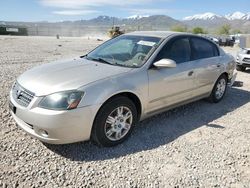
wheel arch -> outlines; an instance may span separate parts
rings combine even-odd
[[[137,121],[141,119],[140,118],[142,111],[142,106],[141,102],[139,98],[136,94],[133,93],[128,91],[123,91],[125,92],[120,92],[115,94],[111,96],[107,99],[105,101],[100,107],[97,111],[94,118],[93,124],[91,130],[91,136],[93,139],[94,124],[96,120],[98,114],[104,105],[108,103],[110,101],[118,97],[122,97],[120,96],[126,97],[132,101],[135,105],[137,112],[138,118],[137,116]]]
[[[210,93],[209,94],[210,96],[212,92],[214,87],[215,87],[215,85],[218,79],[223,75],[225,75],[227,79],[227,83],[230,81],[229,76],[229,75],[226,71],[222,71],[220,75],[219,73],[219,75],[215,81],[214,80]]]
[[[96,116],[102,107],[103,106],[107,103],[113,99],[117,97],[124,96],[122,97],[127,97],[129,99],[135,104],[138,116],[138,120],[140,119],[142,111],[142,105],[141,101],[137,95],[132,92],[128,91],[122,91],[124,92],[120,92],[115,94],[111,96],[107,99],[105,101],[101,106],[97,112],[96,114]]]
[[[229,80],[229,74],[226,72],[222,72],[218,78],[223,75],[225,75],[227,79],[227,83]]]

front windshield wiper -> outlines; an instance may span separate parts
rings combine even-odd
[[[103,63],[113,65],[117,63],[112,63],[104,59],[99,57],[97,58],[93,58],[86,55],[85,57],[89,60],[97,61]]]
[[[138,66],[132,65],[134,66],[123,64],[121,64],[116,62],[112,62],[112,63],[108,61],[103,58],[100,57],[96,58],[90,57],[87,55],[84,56],[84,57],[89,60],[96,61],[98,62],[107,64],[116,66],[120,66],[130,68],[138,68]]]
[[[81,55],[80,58],[83,58],[87,56],[86,53],[85,55]]]

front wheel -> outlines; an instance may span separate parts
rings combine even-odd
[[[210,95],[209,100],[214,103],[218,103],[224,96],[226,92],[227,86],[227,76],[224,74],[220,76],[216,82]]]
[[[117,97],[109,101],[101,108],[96,117],[93,125],[92,132],[92,140],[99,145],[106,147],[114,146],[122,142],[127,139],[127,138],[130,134],[132,130],[133,126],[137,120],[137,111],[135,106],[133,102],[129,99],[125,97],[121,96],[122,97]]]

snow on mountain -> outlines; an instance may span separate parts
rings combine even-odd
[[[191,16],[189,16],[182,19],[188,21],[193,20],[213,20],[218,18],[222,18],[222,16],[209,12],[202,14],[198,14]]]
[[[145,17],[149,17],[149,15],[133,15],[126,18],[129,19],[140,19]]]
[[[192,16],[189,16],[182,19],[186,21],[197,20],[214,20],[220,18],[224,18],[232,21],[233,20],[250,20],[250,13],[246,13],[246,14],[238,11],[236,12],[222,16],[212,13],[208,12],[208,13],[201,14],[197,14]]]
[[[238,12],[233,12],[235,13],[225,15],[225,17],[229,20],[243,19],[244,15],[245,16],[247,15],[241,12],[237,11]]]
[[[246,14],[245,15],[242,19],[245,20],[250,20],[250,12]]]

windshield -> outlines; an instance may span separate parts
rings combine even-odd
[[[101,45],[87,55],[86,58],[91,60],[95,60],[101,63],[106,63],[114,65],[129,67],[141,67],[160,43],[161,39],[156,37],[141,36],[123,35],[122,36],[112,39]]]

